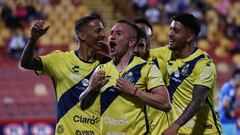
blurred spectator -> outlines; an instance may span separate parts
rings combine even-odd
[[[6,22],[8,19],[12,17],[12,9],[6,4],[4,4],[2,8],[1,14],[1,18],[4,19],[2,20]]]
[[[220,0],[220,1],[217,6],[217,9],[220,15],[224,17],[226,17],[228,13],[230,6],[230,1],[228,0]]]
[[[240,69],[235,69],[232,75],[232,79],[225,83],[220,90],[218,94],[219,112],[220,120],[222,127],[223,131],[223,135],[235,135],[237,131],[236,124],[235,110],[234,106],[235,104],[236,86],[240,84]]]
[[[20,19],[24,19],[25,20],[26,19],[27,21],[28,15],[28,14],[26,6],[24,6],[20,3],[18,3],[16,7],[15,16],[16,17],[18,17]]]
[[[170,16],[171,16],[175,13],[177,12],[178,7],[177,6],[177,2],[173,0],[170,0],[164,4],[164,11]]]
[[[29,23],[28,22],[29,15],[27,9],[27,7],[26,6],[21,4],[22,3],[18,3],[16,9],[14,16],[20,23],[20,27],[22,28],[26,28],[27,27]]]
[[[22,32],[21,29],[16,29],[18,30],[14,31],[14,33],[12,37],[11,37],[9,42],[8,47],[7,49],[11,56],[14,60],[19,60],[21,56],[21,54],[27,42],[27,38],[25,36]]]
[[[39,4],[42,5],[49,5],[51,3],[49,1],[51,0],[38,0]]]
[[[181,0],[177,2],[178,4],[177,3],[178,11],[182,12],[186,10],[187,10],[187,9],[190,5],[190,0]]]
[[[30,0],[30,2],[29,0],[26,6],[28,17],[29,18],[27,18],[29,22],[34,21],[32,20],[37,20],[46,18],[46,17],[43,13],[42,11],[37,11],[33,4],[33,1]]]
[[[136,15],[140,15],[144,13],[148,6],[147,3],[148,5],[148,0],[132,0],[132,4],[134,11]]]
[[[112,3],[113,7],[112,5],[113,17],[113,18],[117,18],[119,17],[118,15],[120,12],[121,16],[125,16],[124,17],[129,19],[133,17],[133,13],[134,13],[131,2],[133,1],[125,0],[120,0],[122,1],[118,0],[113,0]]]
[[[160,13],[159,9],[155,6],[151,7],[150,7],[145,11],[145,15],[146,17],[150,22],[151,23],[155,24],[159,22],[160,17]]]
[[[6,0],[0,0],[0,5],[4,4],[5,2],[6,4]]]
[[[6,4],[4,4],[2,9],[1,16],[1,17],[5,24],[8,28],[13,29],[20,27],[20,24],[18,18],[14,17],[13,14],[13,10]]]
[[[71,1],[74,6],[78,6],[82,4],[82,0],[71,0]]]
[[[50,0],[51,5],[57,5],[61,3],[61,0]]]
[[[148,0],[148,6],[158,6],[159,4],[159,0]]]

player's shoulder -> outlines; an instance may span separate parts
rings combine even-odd
[[[146,63],[147,61],[141,58],[142,57],[134,56],[134,58],[133,62],[137,64],[140,63]]]
[[[144,65],[142,66],[147,67],[155,65],[153,61],[151,60],[145,60],[139,57],[135,57],[134,64],[137,65]]]
[[[197,53],[199,54],[197,55],[202,55],[204,61],[205,60],[212,61],[212,59],[209,54],[205,51],[201,49],[198,49]]]
[[[113,61],[113,60],[109,61],[105,63],[100,63],[98,67],[98,69],[106,69],[107,67],[107,69],[112,68],[113,64],[114,66]]]
[[[169,51],[169,50],[168,46],[164,46],[162,47],[154,48],[150,49],[150,52],[156,52]]]
[[[55,55],[59,55],[66,56],[74,54],[74,51],[73,50],[71,51],[55,50],[51,52],[48,54]]]
[[[171,52],[171,50],[167,47],[169,46],[163,46],[165,47],[161,47],[150,49],[149,52],[149,57],[156,58],[161,58],[165,59],[170,56]]]
[[[213,60],[206,51],[199,49],[198,49],[195,55],[195,56],[192,57],[199,58],[198,62],[196,63],[201,64],[205,64],[203,65],[207,64],[207,66],[212,65],[214,65]]]

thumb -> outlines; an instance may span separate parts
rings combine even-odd
[[[50,27],[51,26],[48,26],[42,30],[45,32],[46,32]]]
[[[118,89],[120,88],[115,85],[113,85],[113,88],[117,90],[120,90]]]

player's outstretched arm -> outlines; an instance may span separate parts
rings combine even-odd
[[[192,100],[188,105],[187,107],[182,114],[169,128],[165,130],[163,134],[166,135],[173,135],[177,134],[179,128],[188,122],[201,108],[203,106],[206,99],[210,91],[210,89],[208,87],[199,85],[195,85],[194,87],[192,96],[193,96]]]
[[[26,46],[25,47],[20,60],[21,64],[22,67],[28,69],[37,70],[41,70],[42,66],[42,65],[41,61],[39,57],[34,57],[34,48],[35,50],[36,43],[39,38],[40,37],[46,33],[50,26],[44,27],[44,22],[41,20],[35,22],[31,29],[31,36],[28,41]]]
[[[105,72],[103,71],[99,71],[95,73],[94,73],[90,80],[91,83],[90,84],[84,92],[79,96],[80,107],[83,111],[84,110],[90,107],[95,101],[100,92],[101,87],[105,85],[108,81],[108,78],[105,77]]]

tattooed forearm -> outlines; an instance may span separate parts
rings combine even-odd
[[[185,109],[183,113],[176,121],[176,123],[177,123],[181,126],[182,126],[188,122],[200,109],[203,105],[205,101],[210,90],[208,90],[210,89],[204,86],[196,85],[195,87],[194,85],[193,96],[192,100],[188,105],[186,109]]]

